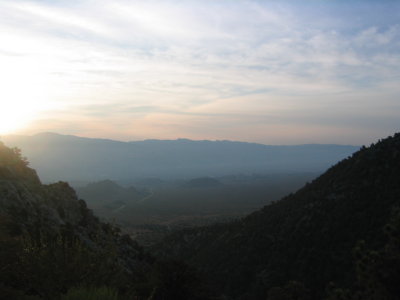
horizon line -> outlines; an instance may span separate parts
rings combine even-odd
[[[348,146],[355,147],[370,146],[368,145],[348,144],[326,143],[322,143],[308,142],[296,144],[268,144],[257,142],[252,142],[236,140],[222,139],[193,139],[181,137],[174,139],[163,139],[151,138],[140,140],[121,140],[109,138],[93,137],[84,136],[47,131],[30,134],[19,134],[13,133],[0,135],[0,142],[3,137],[9,136],[26,137],[31,137],[47,135],[59,136],[72,137],[84,139],[100,140],[123,143],[130,143],[152,141],[179,141],[202,142],[227,142],[234,143],[253,144],[257,145],[282,147],[287,146],[309,146],[313,145],[332,146]]]

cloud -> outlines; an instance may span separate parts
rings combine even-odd
[[[18,72],[28,74],[20,85],[27,85],[30,78],[43,88],[47,101],[52,103],[40,116],[59,115],[69,125],[68,118],[81,125],[72,126],[92,135],[107,133],[118,138],[180,136],[201,138],[227,136],[233,139],[246,139],[245,128],[251,131],[251,126],[255,126],[252,140],[265,140],[264,135],[272,136],[273,128],[292,128],[294,132],[302,126],[312,134],[320,131],[311,127],[343,129],[343,123],[349,128],[361,124],[369,130],[387,118],[387,107],[395,117],[400,115],[397,99],[400,70],[400,26],[395,17],[397,4],[345,4],[333,1],[326,5],[302,4],[296,1],[156,1],[102,1],[64,1],[52,2],[36,1],[0,2],[0,60],[6,61],[10,68],[0,71],[0,78],[6,78],[12,66],[18,66]],[[382,122],[384,131],[397,130],[395,121]],[[31,123],[31,130],[42,130],[47,122]],[[66,130],[68,126],[48,122],[49,127],[54,126]],[[368,95],[385,100],[378,102]],[[377,15],[385,12],[385,18]]]

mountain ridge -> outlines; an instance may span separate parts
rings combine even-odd
[[[396,207],[400,206],[400,141],[400,134],[396,134],[368,147],[363,147],[348,158],[344,159],[296,192],[240,220],[230,223],[201,228],[189,229],[171,235],[156,249],[161,257],[181,258],[210,275],[218,288],[234,299],[262,299],[278,290],[285,294],[294,281],[296,288],[304,291],[303,295],[304,299],[322,299],[327,297],[326,290],[332,282],[346,288],[351,288],[356,279],[356,271],[352,255],[358,241],[364,240],[366,245],[372,249],[378,249],[384,245],[383,227],[388,223]],[[279,299],[301,299],[288,297]],[[276,299],[271,296],[266,299]]]
[[[245,174],[282,172],[286,173],[297,172],[318,172],[322,171],[337,161],[346,157],[359,148],[355,146],[337,145],[319,145],[271,146],[260,144],[229,141],[209,141],[173,140],[151,140],[124,142],[100,139],[95,139],[47,133],[41,135],[31,136],[3,136],[2,140],[10,146],[20,147],[24,153],[45,182],[57,180],[72,181],[95,181],[109,179],[120,181],[152,177],[171,178],[209,177],[245,173]]]
[[[139,140],[129,140],[125,141],[108,138],[87,137],[70,134],[64,134],[48,131],[50,132],[41,132],[34,134],[30,135],[20,134],[9,134],[1,136],[1,138],[17,137],[18,138],[44,137],[67,137],[80,139],[84,139],[104,141],[109,141],[123,143],[149,142],[171,142],[175,141],[192,142],[224,142],[231,143],[250,144],[266,146],[275,147],[273,146],[280,147],[285,146],[289,147],[294,146],[307,146],[311,145],[332,146],[339,146],[360,147],[359,145],[353,144],[322,143],[316,143],[312,142],[308,143],[292,144],[269,144],[254,142],[240,141],[236,140],[216,139],[217,140],[202,139],[196,140],[182,137],[174,139],[156,139],[152,138]]]

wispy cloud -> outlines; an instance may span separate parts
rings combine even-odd
[[[291,143],[289,130],[293,130],[292,140],[298,137],[315,142],[331,139],[339,141],[345,126],[349,132],[357,131],[358,139],[350,136],[343,138],[343,142],[365,143],[369,132],[378,130],[381,136],[400,129],[395,120],[400,114],[397,96],[400,91],[400,26],[398,13],[400,5],[393,1],[345,3],[341,1],[300,3],[296,1],[158,1],[101,1],[0,1],[0,61],[9,67],[0,69],[0,78],[6,80],[12,67],[17,74],[27,74],[18,83],[23,86],[34,82],[46,104],[27,131],[50,130],[76,134],[113,137],[127,140],[137,138],[172,138],[182,136],[194,138],[226,138],[264,142]],[[60,122],[50,122],[50,115],[59,116]],[[74,123],[73,130],[68,131],[67,123]],[[31,87],[33,96],[39,94]]]

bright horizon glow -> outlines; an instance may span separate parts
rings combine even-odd
[[[54,103],[48,97],[47,93],[51,92],[52,88],[47,86],[48,80],[40,70],[44,67],[39,65],[30,59],[25,60],[7,59],[0,57],[0,80],[1,84],[0,93],[0,98],[2,101],[2,106],[0,112],[0,134],[6,134],[13,133],[19,130],[27,128],[39,115],[42,112],[49,109],[54,109]]]
[[[326,143],[367,144],[400,130],[400,1],[305,1],[210,0],[198,1],[159,0],[39,1],[0,1],[0,134],[14,133],[25,134],[48,132],[118,140],[165,139],[187,138],[198,140],[235,140],[273,144]]]

